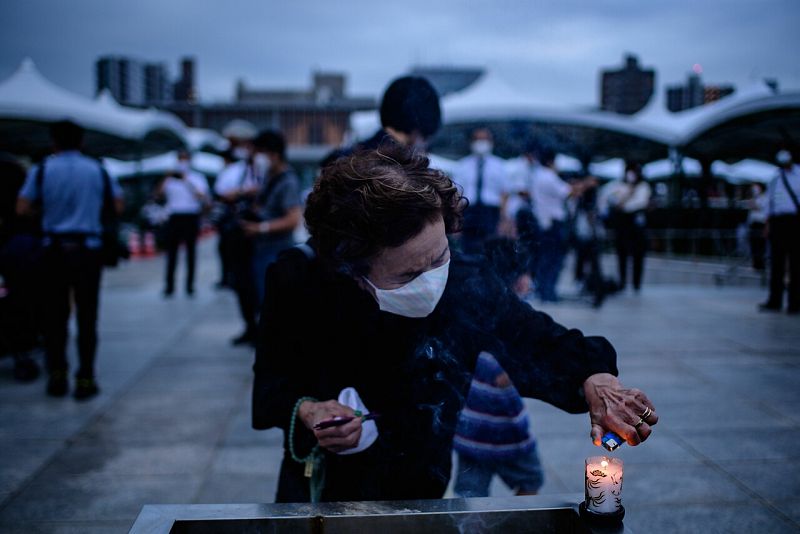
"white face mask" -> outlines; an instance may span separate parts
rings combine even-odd
[[[636,174],[632,171],[628,171],[625,175],[625,182],[632,184],[636,181]]]
[[[471,143],[471,150],[473,154],[480,155],[487,155],[491,153],[493,149],[493,142],[485,139],[479,139],[481,140],[476,140]]]
[[[786,150],[780,150],[776,155],[776,160],[778,164],[782,165],[786,165],[792,162],[792,158],[791,153]]]
[[[255,171],[260,176],[266,175],[270,167],[270,161],[267,155],[263,153],[256,153],[253,158],[253,163]]]
[[[190,165],[189,161],[186,161],[182,160],[178,162],[177,167],[177,171],[183,174],[186,174],[190,169]]]
[[[380,310],[406,317],[415,318],[426,317],[432,313],[444,292],[448,279],[450,259],[444,265],[422,273],[410,282],[399,288],[388,290],[378,288],[364,276],[365,281],[375,290],[375,294]]]

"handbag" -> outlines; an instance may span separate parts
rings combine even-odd
[[[228,233],[239,229],[240,214],[250,209],[250,201],[238,201],[232,204],[218,198],[211,206],[208,216],[211,223],[222,233]],[[239,179],[239,188],[241,188],[246,180],[249,167],[246,166]]]

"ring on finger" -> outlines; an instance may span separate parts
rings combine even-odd
[[[634,427],[634,428],[638,429],[638,428],[645,423],[644,419],[640,417],[637,423],[633,425]]]
[[[641,421],[642,420],[647,419],[653,413],[650,407],[646,407],[643,413],[639,416]]]

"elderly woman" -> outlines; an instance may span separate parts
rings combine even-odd
[[[326,167],[308,200],[305,215],[312,245],[288,250],[270,267],[254,369],[253,424],[255,429],[283,428],[285,449],[276,501],[285,502],[442,498],[450,478],[452,438],[479,353],[488,352],[500,363],[522,395],[540,399],[572,413],[590,412],[592,440],[599,445],[603,432],[613,430],[634,446],[646,439],[658,418],[645,394],[618,383],[614,349],[606,340],[563,327],[517,298],[507,285],[481,264],[451,256],[447,234],[459,231],[465,201],[448,176],[430,167],[427,159],[400,147],[386,147],[345,157]]]

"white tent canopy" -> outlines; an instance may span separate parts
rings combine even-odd
[[[230,145],[229,141],[213,130],[197,128],[188,128],[186,134],[187,141],[190,151],[221,152],[227,150]]]
[[[532,108],[546,107],[547,103],[539,101],[518,91],[494,74],[484,74],[473,84],[466,89],[444,97],[442,105],[443,111],[443,118],[446,122],[459,119],[477,112],[488,114],[495,112],[507,112],[511,110],[528,110]]]
[[[108,172],[112,177],[122,180],[142,175],[164,175],[177,169],[178,158],[175,150],[166,153],[144,159],[140,161],[123,161],[110,158],[103,158],[103,163]],[[220,156],[202,152],[197,152],[191,155],[191,168],[208,176],[215,176],[224,168],[224,159]]]
[[[715,161],[712,165],[712,174],[716,176],[721,176],[733,183],[747,183],[751,182],[768,183],[774,179],[778,174],[778,169],[776,166],[757,160],[746,159],[733,164],[728,164],[721,161]]]
[[[476,83],[464,90],[445,97],[442,104],[444,123],[483,120],[492,120],[500,118],[514,118],[546,121],[562,124],[617,131],[659,141],[668,144],[677,141],[675,133],[656,124],[651,124],[641,127],[628,116],[605,112],[555,108],[552,103],[541,101],[524,94],[513,88],[495,74],[484,74]]]
[[[515,123],[515,137],[499,136],[496,140],[501,152],[507,154],[521,151],[523,143],[520,136],[525,136],[546,144],[553,144],[554,149],[582,159],[586,157],[607,157],[621,156],[623,150],[633,153],[633,157],[646,158],[667,153],[667,147],[672,145],[678,140],[674,133],[657,126],[641,126],[627,116],[592,110],[571,109],[554,107],[551,102],[543,102],[521,90],[512,87],[493,73],[487,73],[467,89],[445,97],[442,101],[444,130],[458,137],[464,137],[464,130],[484,124],[496,126],[500,123]],[[466,150],[466,141],[458,142],[447,141],[443,143],[451,156]]]
[[[362,141],[371,137],[377,130],[381,128],[381,123],[379,113],[376,109],[371,111],[359,111],[351,113],[349,123],[350,130],[354,141]]]
[[[591,163],[589,166],[589,173],[593,176],[610,179],[621,179],[625,171],[625,161],[620,158],[613,158],[602,162]]]
[[[632,116],[633,121],[645,128],[662,128],[672,133],[676,138],[676,145],[682,145],[692,141],[696,136],[715,125],[748,111],[778,103],[787,98],[796,101],[797,95],[788,94],[776,95],[764,82],[754,82],[742,87],[731,95],[711,103],[678,112],[670,112],[667,108],[664,96],[665,90],[656,90],[650,102],[640,111]]]
[[[257,128],[251,122],[241,119],[234,119],[229,122],[226,125],[222,130],[222,135],[227,138],[246,139],[253,139],[257,136],[258,132]]]
[[[558,172],[566,173],[567,172],[578,173],[582,171],[583,167],[580,161],[576,158],[563,154],[557,154],[555,158],[555,166]]]
[[[595,110],[559,109],[548,103],[544,103],[508,85],[492,73],[488,73],[467,89],[444,98],[442,103],[445,128],[463,136],[463,129],[485,124],[516,122],[516,132],[525,131],[527,135],[557,144],[557,149],[578,157],[628,157],[645,161],[665,157],[668,148],[675,148],[694,158],[720,158],[730,161],[747,156],[770,159],[780,142],[800,137],[796,132],[800,124],[800,92],[776,93],[763,82],[755,82],[738,89],[734,94],[709,104],[677,113],[669,112],[666,107],[663,88],[655,91],[650,103],[638,113],[630,116]],[[447,142],[447,149],[453,155],[466,149],[466,145]],[[505,143],[514,145],[514,139],[506,138]],[[735,124],[734,129],[726,128],[726,124]],[[527,127],[520,129],[520,123],[527,123]]]
[[[156,153],[185,145],[185,126],[175,115],[154,110],[136,110],[119,106],[109,94],[101,94],[96,101],[73,93],[55,85],[41,75],[30,59],[25,59],[11,77],[0,83],[0,142],[5,150],[15,153],[42,155],[48,151],[50,146],[48,127],[50,123],[61,120],[71,120],[85,128],[87,132],[84,143],[86,151],[96,155],[112,155],[124,158],[129,158]]]
[[[662,159],[647,164],[643,166],[642,171],[644,178],[649,179],[655,179],[669,177],[675,174],[675,163],[668,159]],[[700,162],[691,158],[681,158],[682,171],[685,176],[700,176],[702,173],[702,166]]]

